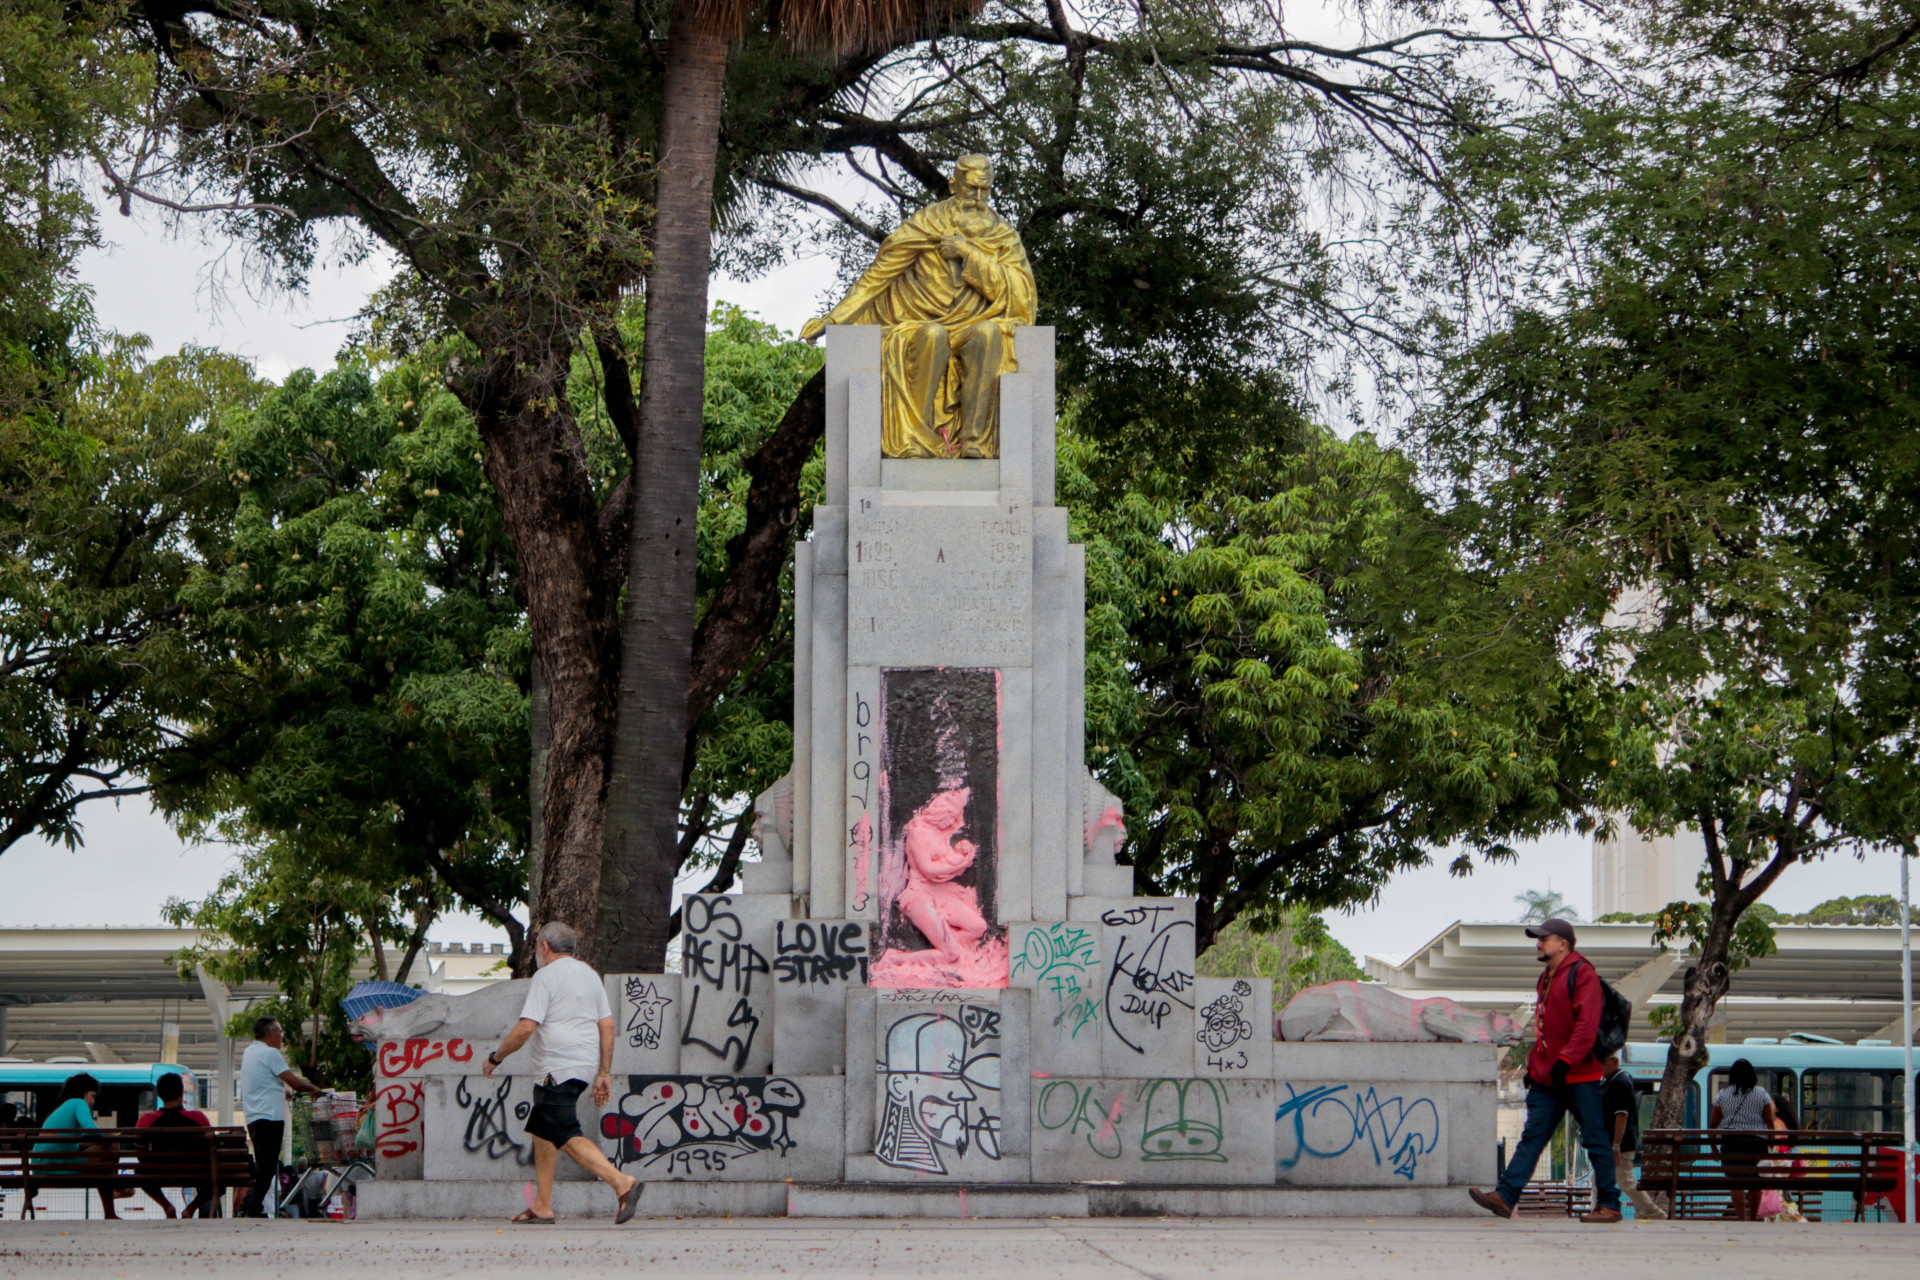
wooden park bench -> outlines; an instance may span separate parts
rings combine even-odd
[[[0,1129],[0,1189],[20,1189],[23,1193],[22,1219],[34,1215],[34,1199],[41,1190],[75,1188],[85,1191],[154,1188],[186,1189],[197,1193],[210,1189],[209,1203],[216,1214],[227,1191],[248,1186],[250,1171],[246,1130],[238,1127],[179,1128],[110,1128],[45,1132],[35,1129]],[[78,1151],[35,1151],[36,1144],[51,1141],[80,1143]]]
[[[1524,1218],[1545,1217],[1553,1218],[1574,1217],[1592,1211],[1594,1200],[1593,1188],[1589,1185],[1560,1180],[1535,1180],[1527,1184],[1518,1203],[1514,1206],[1515,1216]]]
[[[1719,1218],[1731,1213],[1733,1192],[1761,1193],[1770,1189],[1793,1201],[1809,1219],[1819,1219],[1822,1197],[1829,1192],[1850,1194],[1857,1221],[1872,1197],[1898,1189],[1897,1172],[1890,1176],[1879,1149],[1900,1143],[1899,1134],[1810,1131],[1763,1133],[1717,1130],[1645,1130],[1640,1136],[1640,1188],[1665,1203],[1673,1218]],[[1756,1138],[1765,1138],[1768,1153],[1757,1160],[1740,1147]]]

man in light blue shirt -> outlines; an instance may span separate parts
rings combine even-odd
[[[278,1020],[269,1016],[257,1019],[253,1028],[254,1041],[243,1053],[239,1076],[239,1098],[247,1122],[252,1158],[250,1185],[241,1213],[246,1217],[263,1217],[265,1198],[276,1171],[285,1131],[286,1113],[285,1088],[316,1095],[324,1091],[292,1070],[282,1050],[285,1035]]]

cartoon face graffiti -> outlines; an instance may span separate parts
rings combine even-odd
[[[994,1161],[1000,1159],[998,1102],[1000,1057],[997,1052],[981,1052],[983,1042],[998,1039],[997,1011],[969,1006],[958,1020],[946,1013],[917,1013],[898,1020],[889,1029],[880,1073],[884,1088],[884,1110],[874,1152],[884,1164],[936,1174],[948,1173],[943,1147],[964,1158],[971,1149]]]
[[[1237,982],[1232,992],[1221,996],[1205,1006],[1199,1013],[1200,1028],[1196,1034],[1197,1041],[1211,1052],[1219,1053],[1237,1043],[1253,1039],[1252,1023],[1244,1018],[1245,998],[1251,996],[1251,986],[1244,982]]]
[[[1145,1112],[1141,1143],[1143,1161],[1202,1161],[1224,1163],[1229,1159],[1222,1151],[1226,1105],[1224,1091],[1218,1083],[1205,1079],[1164,1079],[1152,1081],[1145,1090]]]

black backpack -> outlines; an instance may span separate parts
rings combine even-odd
[[[1633,1008],[1631,1002],[1603,979],[1599,978],[1601,993],[1601,1007],[1599,1023],[1591,1053],[1595,1060],[1602,1061],[1619,1053],[1628,1040]],[[1569,969],[1568,983],[1570,1004],[1575,999],[1577,965]]]

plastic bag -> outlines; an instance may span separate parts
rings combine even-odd
[[[1783,1214],[1786,1202],[1778,1190],[1768,1189],[1761,1193],[1757,1210],[1757,1217],[1764,1220],[1779,1218]]]

